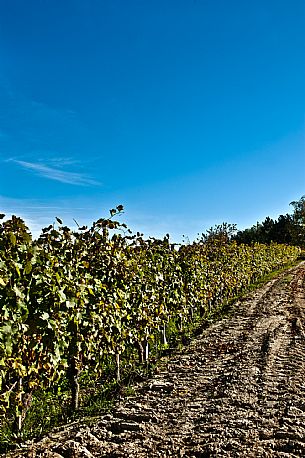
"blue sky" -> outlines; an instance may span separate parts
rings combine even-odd
[[[107,215],[110,208],[123,203],[126,213],[120,218],[134,230],[144,231],[145,235],[161,236],[168,232],[176,242],[185,234],[191,239],[211,226],[225,221],[237,224],[239,228],[247,227],[269,216],[273,217],[292,211],[288,203],[305,195],[305,4],[303,0],[46,0],[0,0],[0,212],[22,216],[35,234],[58,216],[72,227],[74,218],[82,225]]]

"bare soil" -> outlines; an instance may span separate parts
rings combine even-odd
[[[212,325],[180,351],[176,352],[161,364],[159,371],[149,380],[134,387],[134,394],[128,398],[119,400],[112,414],[97,417],[90,427],[80,422],[56,430],[37,443],[8,455],[13,456],[68,458],[75,457],[242,457],[305,457],[305,261],[282,274],[235,304],[233,314]]]

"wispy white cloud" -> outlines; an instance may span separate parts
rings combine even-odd
[[[40,176],[63,183],[81,186],[97,186],[101,184],[99,182],[83,174],[75,172],[71,172],[48,166],[44,164],[35,162],[30,162],[19,160],[12,159],[11,161],[17,164],[23,168],[31,171],[35,173]],[[61,166],[63,163],[61,160]]]
[[[60,168],[62,168],[68,165],[73,165],[78,164],[82,161],[78,160],[77,160],[71,157],[57,157],[51,158],[53,157],[48,157],[47,161],[44,159],[37,161],[39,162],[46,163],[46,162],[53,167]]]

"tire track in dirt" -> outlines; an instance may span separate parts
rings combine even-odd
[[[232,316],[212,325],[189,345],[166,361],[152,379],[136,386],[134,396],[119,401],[112,414],[99,417],[90,427],[79,423],[62,428],[27,449],[11,454],[11,456],[46,457],[88,457],[224,457],[305,457],[305,262],[284,273],[247,297],[237,302]]]

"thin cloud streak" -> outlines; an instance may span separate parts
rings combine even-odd
[[[32,171],[38,175],[53,180],[63,183],[81,186],[99,186],[100,183],[82,174],[74,172],[69,172],[50,167],[43,164],[17,160],[12,161],[24,168]]]

